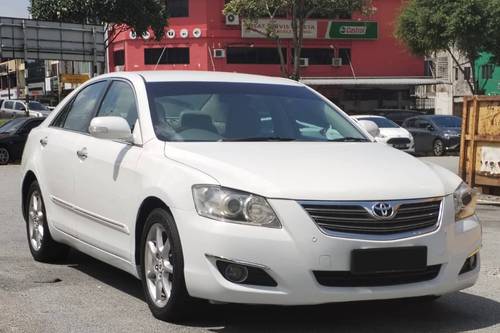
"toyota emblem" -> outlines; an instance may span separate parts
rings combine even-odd
[[[380,202],[373,205],[372,209],[372,213],[374,217],[382,219],[388,219],[393,217],[395,212],[395,211],[392,205],[384,202]]]

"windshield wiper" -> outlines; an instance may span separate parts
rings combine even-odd
[[[364,138],[346,137],[342,138],[340,138],[328,140],[328,141],[333,142],[366,142],[370,141]]]
[[[256,137],[236,138],[224,138],[218,141],[231,142],[268,142],[266,141],[285,142],[294,141],[297,139],[293,138],[281,137],[269,136],[271,137]]]

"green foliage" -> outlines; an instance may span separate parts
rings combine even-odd
[[[403,9],[398,20],[395,34],[416,55],[430,55],[435,52],[444,51],[449,51],[455,48],[463,54],[473,63],[479,56],[481,52],[488,52],[493,54],[495,59],[500,59],[500,0],[409,0]],[[462,64],[456,63],[459,68],[463,70]],[[476,87],[471,87],[473,91],[477,91]]]
[[[279,54],[282,61],[281,66],[283,75],[296,79],[300,79],[300,71],[299,60],[303,42],[303,33],[306,20],[319,14],[322,18],[334,17],[340,13],[351,13],[355,11],[359,11],[367,15],[372,14],[374,10],[371,0],[232,0],[224,7],[224,14],[232,13],[238,15],[250,23],[260,18],[266,18],[274,20],[277,14],[285,14],[291,19],[292,23],[294,54],[294,68],[292,73],[287,73],[283,57]],[[273,29],[272,24],[263,34],[268,38],[276,40],[277,44],[278,52],[281,52],[280,40]]]
[[[72,23],[77,23],[100,24],[104,23],[123,24],[127,25],[140,34],[146,31],[150,26],[155,33],[155,37],[159,40],[164,36],[164,29],[168,22],[168,18],[165,1],[159,0],[32,0],[30,10],[33,18],[42,20],[57,21]]]

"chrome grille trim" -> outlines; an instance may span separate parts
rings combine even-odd
[[[332,236],[347,238],[388,239],[395,239],[411,237],[432,232],[438,229],[442,216],[444,197],[409,200],[353,201],[302,201],[298,202],[323,233]],[[390,203],[396,211],[395,215],[389,219],[383,220],[375,218],[371,213],[372,207],[379,202]]]

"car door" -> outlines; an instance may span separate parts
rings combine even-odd
[[[38,134],[40,138],[41,160],[39,164],[40,170],[42,189],[45,193],[45,199],[50,221],[56,228],[74,237],[78,237],[78,227],[74,220],[78,217],[78,213],[74,208],[76,200],[74,186],[76,169],[81,161],[78,156],[79,142],[88,135],[88,127],[108,83],[107,81],[99,81],[84,88],[63,108],[48,127],[42,129]]]
[[[5,117],[10,118],[14,116],[14,101],[6,100],[8,101],[4,101],[4,103],[2,107],[2,112]]]
[[[419,135],[419,144],[418,151],[423,152],[431,152],[433,149],[433,144],[435,136],[435,132],[434,128],[431,123],[431,122],[426,119],[419,119],[416,124],[418,128]]]
[[[26,115],[26,109],[25,105],[21,102],[18,101],[16,102],[15,103],[13,112],[15,117],[21,117]]]
[[[86,135],[79,143],[79,150],[85,152],[85,157],[77,166],[75,188],[75,203],[81,210],[85,212],[79,220],[80,239],[90,244],[127,261],[131,261],[131,230],[135,224],[137,201],[135,189],[140,187],[140,178],[136,168],[138,160],[142,151],[142,147],[125,142],[101,139]],[[134,89],[127,81],[113,80],[95,117],[117,116],[125,118],[133,131],[135,127],[139,127],[137,107]]]

